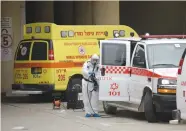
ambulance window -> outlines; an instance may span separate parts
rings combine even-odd
[[[105,65],[123,66],[127,65],[126,64],[126,45],[122,44],[123,45],[119,44],[103,44],[102,51],[102,64]]]
[[[134,49],[137,43],[136,41],[131,41],[131,50],[130,54],[131,58],[134,51]]]
[[[31,60],[47,60],[47,43],[45,42],[34,42],[32,50],[32,53]]]
[[[29,56],[30,52],[31,42],[24,42],[22,43],[21,43],[17,49],[17,55],[16,59],[17,61],[22,60],[29,60]]]
[[[135,52],[133,60],[133,67],[146,68],[145,56],[145,52],[144,47],[143,45],[138,45]]]

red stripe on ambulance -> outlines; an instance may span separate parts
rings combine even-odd
[[[186,86],[186,81],[182,81],[181,84],[181,86]]]
[[[134,67],[118,66],[102,66],[102,68],[105,68],[105,73],[108,74],[130,74],[130,70],[131,70],[131,74],[133,75],[142,76],[148,77],[163,78],[169,78],[176,79],[176,77],[173,77],[160,75],[156,73],[146,69],[138,68]]]

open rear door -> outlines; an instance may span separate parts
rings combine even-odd
[[[100,42],[100,57],[101,75],[100,79],[99,96],[99,100],[104,101],[129,101],[128,86],[129,88],[129,68],[128,68],[130,65],[130,41],[125,41],[107,40],[103,40],[101,41]]]

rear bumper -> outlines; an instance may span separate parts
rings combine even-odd
[[[12,84],[12,93],[15,94],[42,94],[46,92],[52,92],[54,89],[54,84]]]
[[[153,103],[154,103],[156,108],[156,112],[167,112],[171,113],[172,111],[176,109],[176,95],[165,95],[157,94],[153,94]]]

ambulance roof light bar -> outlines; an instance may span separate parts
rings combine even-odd
[[[186,38],[186,35],[151,35],[147,34],[145,35],[141,35],[139,36],[143,39],[154,38],[158,38],[156,39],[161,38],[177,38],[181,39]]]

